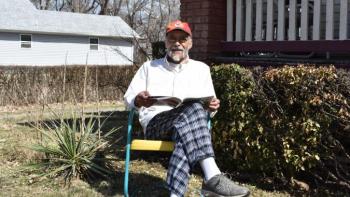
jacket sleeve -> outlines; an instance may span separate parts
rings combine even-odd
[[[135,97],[142,91],[146,90],[146,86],[147,68],[147,62],[140,67],[134,76],[125,94],[124,95],[124,100],[126,105],[128,109],[135,108],[137,107],[134,104]]]
[[[202,82],[206,85],[204,87],[207,92],[206,95],[214,95],[212,96],[216,97],[215,89],[214,88],[212,79],[210,70],[209,66],[207,66],[205,76],[204,82]]]
[[[206,95],[213,95],[216,99],[216,95],[212,79],[210,70],[209,66],[207,67],[206,78],[204,82],[205,84],[205,88],[208,94]],[[210,117],[214,117],[217,112],[217,109],[216,111],[210,112]]]

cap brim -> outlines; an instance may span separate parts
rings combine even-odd
[[[188,32],[181,28],[174,28],[174,29],[167,31],[166,34],[168,34],[170,32],[177,30],[179,30],[184,32],[191,36],[191,33]]]

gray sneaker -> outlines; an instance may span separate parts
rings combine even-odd
[[[209,197],[245,197],[249,196],[250,193],[248,189],[244,187],[240,186],[236,184],[224,175],[220,174],[213,177],[205,183],[203,181],[202,188],[202,196]]]

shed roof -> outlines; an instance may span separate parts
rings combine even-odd
[[[139,38],[136,32],[118,16],[109,16],[64,12],[41,10],[37,10],[33,4],[28,0],[0,0],[0,31],[11,32],[43,33],[52,34],[84,35],[104,37],[110,37]]]

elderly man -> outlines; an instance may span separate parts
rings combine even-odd
[[[199,163],[204,175],[204,179],[202,187],[202,195],[207,196],[249,196],[249,190],[235,184],[221,173],[214,159],[214,152],[212,146],[210,131],[207,126],[207,121],[208,111],[213,116],[220,105],[220,101],[216,98],[209,67],[204,63],[190,59],[188,54],[192,46],[192,34],[188,23],[177,20],[168,25],[166,29],[166,46],[167,52],[166,57],[144,63],[136,73],[127,91],[124,96],[126,102],[129,107],[136,107],[139,111],[139,119],[145,133],[145,138],[150,139],[173,140],[176,144],[169,163],[167,177],[167,182],[171,197],[181,197],[185,194],[191,171],[196,164]],[[159,105],[152,96],[174,96],[183,99],[189,97],[198,97],[213,96],[208,105],[198,102],[189,102],[174,108],[173,106],[167,105]]]

